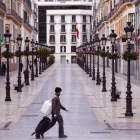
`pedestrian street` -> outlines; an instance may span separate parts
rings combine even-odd
[[[140,92],[140,87],[135,84],[132,84],[133,98],[133,109],[134,117],[125,117],[126,93],[125,95],[126,87],[126,79],[118,75],[116,77],[116,81],[118,90],[121,90],[121,98],[116,102],[110,102],[110,94],[109,90],[111,86],[111,74],[109,70],[106,71],[107,77],[107,88],[108,92],[101,92],[102,84],[97,86],[95,81],[94,81],[76,64],[59,64],[55,63],[50,67],[39,77],[28,86],[23,87],[23,92],[21,93],[15,92],[11,84],[11,102],[5,102],[4,100],[5,94],[4,90],[5,79],[1,79],[0,82],[1,89],[0,96],[0,104],[1,108],[0,113],[0,140],[36,140],[35,136],[31,136],[35,129],[37,125],[44,115],[40,111],[41,108],[45,100],[51,99],[54,95],[54,91],[55,87],[62,87],[62,93],[60,97],[62,105],[63,105],[70,111],[68,112],[61,111],[64,121],[64,130],[66,135],[68,136],[67,140],[100,140],[98,139],[107,140],[127,140],[125,139],[134,140],[140,140]],[[58,135],[58,123],[54,127],[44,134],[44,140],[59,140]],[[15,73],[10,75],[10,78],[13,83],[17,77]],[[102,75],[102,67],[100,67],[100,75]]]

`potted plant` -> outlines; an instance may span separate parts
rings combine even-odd
[[[7,58],[13,58],[14,54],[14,53],[6,51],[2,52],[2,57]]]

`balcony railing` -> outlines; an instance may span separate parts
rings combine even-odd
[[[136,29],[135,34],[135,36],[139,36],[140,34],[140,28],[138,29]]]
[[[30,10],[31,11],[32,11],[31,8],[31,4],[30,0],[23,0],[23,2],[27,4],[27,5]]]
[[[24,24],[26,24],[32,31],[32,27],[26,19],[23,19]]]
[[[14,16],[21,24],[22,22],[22,18],[12,9],[7,9],[7,15],[9,15]]]
[[[76,29],[72,29],[71,32],[76,32]]]
[[[60,29],[62,30],[60,31],[65,33],[67,31],[64,29]]]
[[[62,43],[66,43],[66,40],[65,39],[61,39],[60,42]]]
[[[108,18],[111,18],[117,11],[121,6],[122,5],[128,2],[133,2],[135,0],[119,0],[119,3],[116,5],[115,5],[114,9],[112,9],[108,16]]]
[[[85,39],[82,40],[84,44],[85,43],[88,41]]]
[[[98,28],[103,22],[108,21],[108,16],[104,16],[106,17],[102,17],[102,19],[97,23],[96,28]]]
[[[0,8],[4,11],[6,12],[6,5],[4,3],[3,4],[1,0],[0,2]]]
[[[76,43],[76,39],[72,39],[71,41],[72,43]]]
[[[32,13],[37,17],[37,13],[33,10],[32,9]]]
[[[89,31],[86,29],[82,29],[82,32],[87,33]]]
[[[50,29],[50,33],[54,33],[56,31],[54,29]]]
[[[51,43],[55,43],[55,39],[50,39],[49,42]]]
[[[83,18],[83,22],[86,22],[88,20],[84,19]]]
[[[32,29],[37,32],[38,32],[37,28],[33,26],[32,25]]]
[[[50,23],[54,23],[54,19],[52,19],[51,18]]]
[[[65,19],[61,19],[61,22],[65,22]]]

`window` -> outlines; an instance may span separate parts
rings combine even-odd
[[[131,26],[132,24],[134,28],[135,24],[135,17],[134,13],[129,13],[128,16],[128,22],[131,22]]]
[[[71,46],[71,52],[76,52],[76,46]]]
[[[72,22],[76,22],[76,16],[74,15],[72,15]]]
[[[65,25],[61,25],[61,32],[65,32]]]
[[[76,32],[76,25],[72,25],[72,32]]]
[[[92,35],[90,35],[90,42],[92,39]]]
[[[50,42],[55,42],[55,36],[54,35],[50,35]]]
[[[83,15],[83,22],[86,22],[86,15]]]
[[[65,51],[66,53],[66,46],[61,46],[60,48],[60,52],[64,53]]]
[[[50,22],[54,22],[54,16],[50,16]]]
[[[3,20],[0,19],[0,38],[4,39],[3,38],[3,32],[4,34],[3,27]]]
[[[86,25],[82,25],[82,31],[85,32],[86,32]]]
[[[60,38],[60,42],[66,42],[66,36],[65,35],[61,35]]]
[[[55,51],[55,46],[50,46],[51,49],[54,53]]]
[[[83,35],[83,39],[82,37],[83,42],[87,42],[87,35]]]
[[[54,32],[54,25],[50,25],[50,32]]]
[[[72,42],[76,42],[76,35],[72,35]]]
[[[61,16],[61,22],[65,22],[65,16]]]

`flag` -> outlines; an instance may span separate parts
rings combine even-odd
[[[77,39],[79,39],[79,32],[77,22],[76,25],[76,29],[77,35]]]

